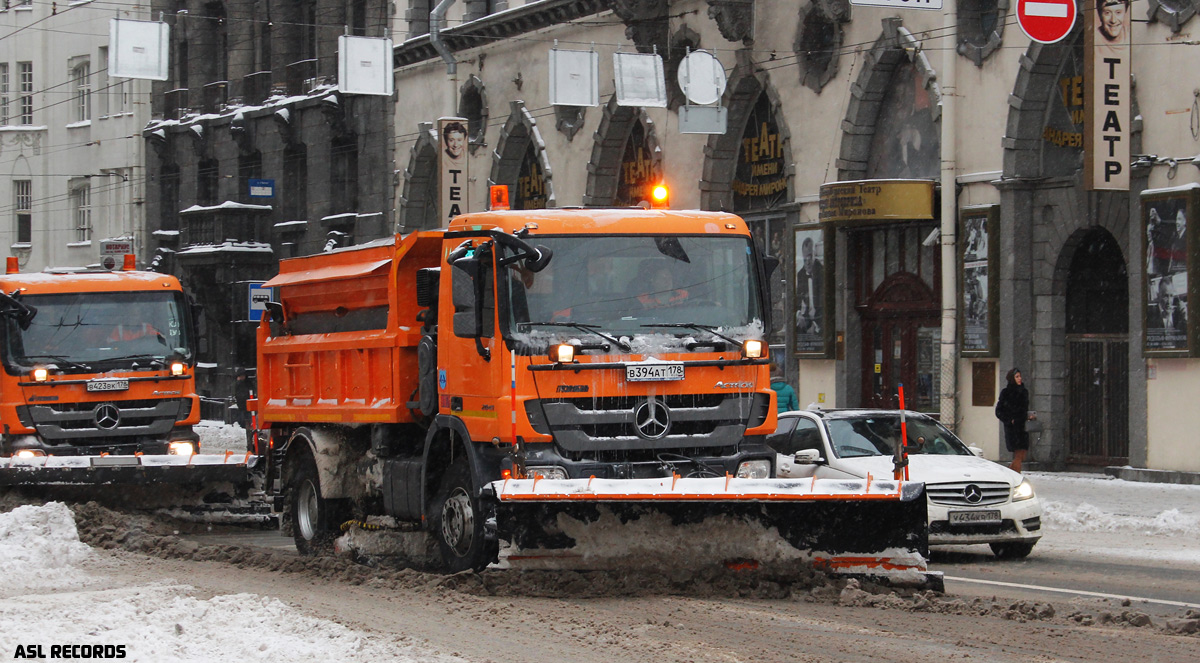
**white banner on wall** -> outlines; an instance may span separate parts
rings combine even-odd
[[[392,63],[393,44],[391,39],[341,35],[338,42],[339,64],[338,89],[345,94],[389,96],[393,94],[394,82]]]
[[[110,30],[108,75],[112,77],[142,79],[164,81],[169,78],[169,26],[164,22],[156,22],[110,19]]]

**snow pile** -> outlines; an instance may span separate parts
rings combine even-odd
[[[25,505],[0,515],[0,559],[4,563],[3,589],[43,589],[69,586],[83,583],[86,577],[75,566],[90,556],[90,548],[80,541],[72,513],[66,506],[58,501],[39,506]]]
[[[1168,509],[1151,516],[1111,513],[1085,502],[1075,505],[1049,501],[1043,501],[1043,525],[1048,528],[1076,532],[1116,532],[1125,531],[1171,535],[1200,533],[1200,516],[1185,514],[1177,508]]]
[[[225,424],[217,421],[203,420],[193,428],[200,437],[200,451],[204,454],[221,454],[227,451],[244,454],[247,449],[246,432],[242,426],[235,424]]]
[[[222,595],[203,600],[190,595],[194,588],[184,585],[158,584],[112,590],[22,597],[18,600],[0,601],[0,642],[42,644],[48,654],[50,642],[93,645],[124,645],[126,661],[161,661],[202,662],[227,660],[301,663],[307,661],[442,661],[463,660],[420,650],[404,636],[366,634],[325,619],[311,617],[275,599],[249,594]],[[54,624],[52,637],[41,637],[29,628],[31,624]]]

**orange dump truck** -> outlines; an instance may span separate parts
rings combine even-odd
[[[302,553],[316,552],[332,543],[342,523],[378,517],[415,524],[434,534],[447,570],[478,569],[496,560],[502,542],[509,561],[642,556],[655,538],[670,555],[705,552],[715,562],[786,554],[826,560],[869,559],[924,570],[925,531],[923,486],[894,482],[818,482],[773,479],[776,454],[763,441],[777,426],[766,345],[768,272],[742,219],[729,214],[656,210],[563,209],[532,212],[496,211],[458,216],[446,230],[419,232],[318,255],[284,260],[269,285],[277,294],[258,334],[258,421],[269,433],[268,483]],[[703,539],[695,545],[680,543],[685,529]],[[762,542],[769,534],[791,545],[773,547]]]
[[[191,306],[176,277],[134,270],[131,254],[123,270],[19,273],[14,259],[9,260],[7,273],[0,275],[0,418],[0,485],[143,483],[202,483],[247,476],[247,457],[199,456],[199,437],[193,430],[201,415],[195,387],[195,338]]]

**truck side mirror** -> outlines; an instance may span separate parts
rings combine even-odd
[[[453,330],[455,335],[461,338],[477,338],[482,334],[476,313],[475,281],[465,269],[459,268],[459,263],[467,259],[461,259],[454,264],[452,272],[452,302],[454,307],[453,322]],[[474,261],[476,265],[476,270],[478,261]]]

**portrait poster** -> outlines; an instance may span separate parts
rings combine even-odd
[[[826,287],[832,273],[830,264],[832,235],[819,225],[804,225],[795,227],[793,234],[796,275],[793,287],[794,302],[792,319],[794,352],[799,356],[827,358],[832,344],[832,289]]]
[[[467,153],[468,141],[468,120],[464,118],[444,117],[437,121],[439,143],[438,158],[439,217],[441,226],[445,227],[456,216],[470,211],[468,204],[469,158]]]
[[[788,320],[787,302],[788,290],[788,276],[791,272],[791,262],[788,255],[787,230],[789,223],[784,215],[762,218],[753,218],[746,220],[760,255],[765,258],[773,257],[779,260],[779,265],[770,276],[769,287],[771,310],[770,315],[771,323],[767,335],[768,345],[783,348],[786,343],[786,335]]]
[[[1197,210],[1196,202],[1200,185],[1194,185],[1168,190],[1150,190],[1142,195],[1142,213],[1146,245],[1143,270],[1145,299],[1144,344],[1145,354],[1157,356],[1194,356],[1195,342],[1188,307],[1193,285],[1189,277],[1193,241],[1188,227]]]
[[[1131,74],[1131,0],[1087,0],[1083,5],[1085,48],[1086,53],[1084,79],[1086,107],[1090,116],[1084,124],[1085,189],[1093,190],[1128,190],[1130,185],[1130,149],[1132,83]]]
[[[959,308],[961,355],[966,356],[995,356],[997,348],[998,322],[995,307],[998,291],[998,281],[989,269],[997,263],[998,240],[994,235],[994,229],[998,228],[999,206],[981,206],[964,209],[960,212],[958,247],[960,259],[959,278]]]

